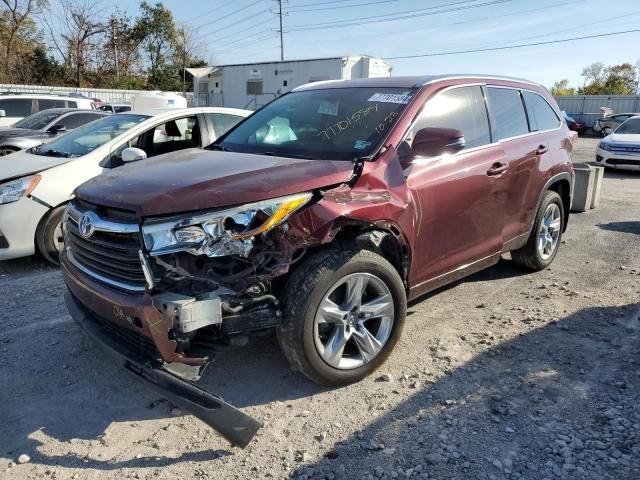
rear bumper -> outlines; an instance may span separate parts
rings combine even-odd
[[[65,301],[70,314],[89,336],[101,347],[103,351],[122,367],[160,395],[184,410],[189,412],[217,431],[232,444],[243,448],[247,446],[261,425],[258,421],[225,402],[221,397],[210,393],[165,371],[162,367],[162,362],[151,359],[128,349],[119,341],[115,339],[107,328],[93,318],[91,314],[70,292],[65,292]]]

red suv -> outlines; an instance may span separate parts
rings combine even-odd
[[[217,342],[241,344],[252,334],[274,328],[284,354],[299,371],[317,383],[335,385],[362,380],[385,361],[401,335],[408,300],[496,263],[508,251],[514,261],[532,270],[544,269],[555,259],[568,218],[572,195],[573,173],[570,157],[575,134],[569,131],[554,100],[542,86],[524,80],[474,76],[430,76],[319,82],[298,88],[260,109],[204,150],[191,149],[141,161],[102,175],[80,186],[63,219],[66,248],[61,257],[69,309],[74,318],[129,370],[170,400],[206,421],[235,444],[245,446],[260,424],[194,384],[211,359]]]

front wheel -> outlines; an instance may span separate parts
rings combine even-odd
[[[52,210],[42,219],[36,231],[36,244],[41,255],[49,262],[55,265],[59,265],[59,256],[64,245],[62,227],[62,218],[66,206],[64,205]]]
[[[527,243],[521,248],[511,252],[512,259],[517,263],[530,269],[536,271],[545,269],[552,263],[556,255],[561,241],[564,218],[564,206],[561,198],[555,191],[546,191],[544,195],[536,216],[533,228]]]
[[[279,342],[285,355],[292,364],[307,377],[322,385],[338,385],[356,382],[364,378],[380,366],[387,358],[397,342],[402,330],[406,313],[406,296],[403,283],[396,269],[385,259],[376,253],[365,250],[339,250],[329,249],[308,258],[292,275],[287,284],[283,299],[284,317],[277,331]]]

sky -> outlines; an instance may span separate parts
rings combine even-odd
[[[284,44],[285,60],[365,54],[385,59],[393,68],[393,75],[460,73],[498,74],[526,78],[548,86],[566,77],[574,87],[582,85],[581,70],[595,61],[610,64],[628,62],[635,64],[640,58],[640,32],[513,49],[400,59],[391,58],[412,55],[435,54],[548,41],[640,29],[640,0],[501,0],[283,0]],[[203,55],[213,65],[270,61],[280,59],[279,29],[276,0],[161,0],[179,22],[184,22],[197,31],[207,52]],[[105,0],[123,9],[123,1]],[[137,10],[135,6],[124,9],[135,17]],[[125,5],[136,5],[130,0]]]

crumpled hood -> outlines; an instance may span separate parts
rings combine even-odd
[[[0,138],[17,137],[22,137],[37,136],[42,135],[43,132],[39,130],[35,130],[20,128],[6,127],[4,128],[0,128]]]
[[[14,178],[17,178],[31,174],[40,172],[49,168],[69,162],[73,158],[57,157],[52,157],[29,154],[25,149],[6,156],[0,156],[0,182]]]
[[[116,168],[85,183],[76,189],[76,195],[80,198],[96,204],[135,211],[139,216],[152,216],[223,207],[268,199],[310,190],[347,181],[353,173],[353,163],[348,161],[307,160],[230,152],[189,149],[144,160]]]

